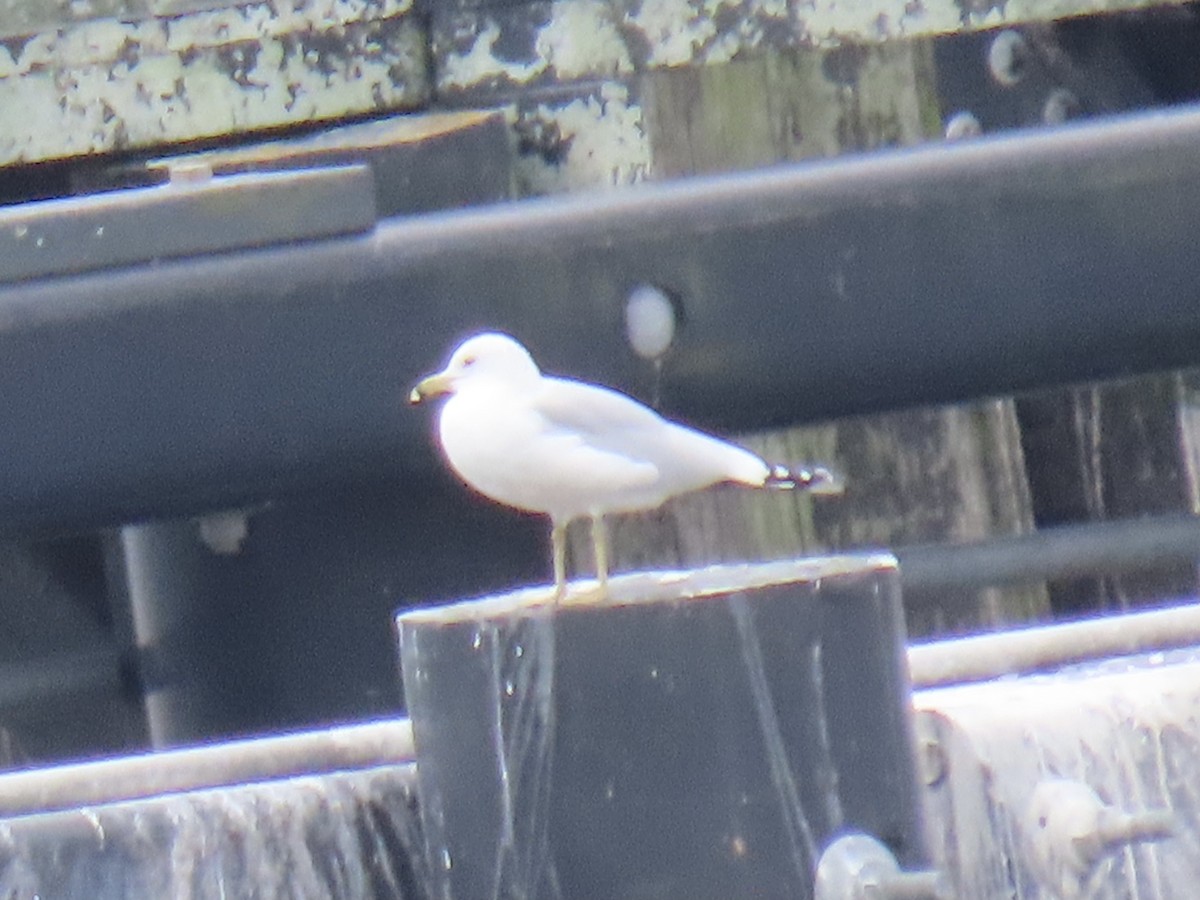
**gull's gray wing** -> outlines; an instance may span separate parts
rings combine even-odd
[[[551,428],[576,435],[591,447],[630,459],[651,463],[659,469],[668,493],[688,491],[719,481],[730,480],[761,486],[770,469],[759,458],[745,449],[665,419],[653,410],[630,397],[605,387],[567,379],[546,378],[533,406]]]
[[[629,396],[605,387],[570,379],[544,378],[541,389],[534,404],[536,411],[555,427],[589,436],[601,436],[663,427],[666,421],[653,410]]]

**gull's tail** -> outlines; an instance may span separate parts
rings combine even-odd
[[[764,483],[764,487],[778,489],[797,489],[820,495],[832,495],[844,493],[844,480],[828,467],[817,465],[809,465],[790,467],[779,465],[770,465],[770,473]]]

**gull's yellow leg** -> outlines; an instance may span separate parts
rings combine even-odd
[[[607,529],[602,515],[592,515],[591,520],[591,525],[596,572],[599,592],[603,596],[607,595],[608,586],[609,552]]]
[[[557,603],[565,597],[567,591],[565,558],[566,546],[566,524],[553,521],[551,533],[554,579],[555,584],[552,602]]]

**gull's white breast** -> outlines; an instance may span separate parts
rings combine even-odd
[[[480,387],[453,395],[442,409],[439,429],[442,446],[453,469],[473,488],[499,502],[564,520],[609,509],[615,501],[654,486],[659,472],[652,464],[592,448],[579,432],[558,427],[537,412],[530,398],[517,396],[502,388]]]

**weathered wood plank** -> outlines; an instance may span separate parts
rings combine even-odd
[[[1166,513],[1200,511],[1197,454],[1200,438],[1195,409],[1195,387],[1200,375],[1193,371],[1142,377],[1123,382],[1047,392],[1019,399],[1017,407],[1029,466],[1035,519],[1040,526],[1125,518]],[[1055,610],[1067,615],[1097,609],[1123,609],[1195,593],[1198,575],[1193,565],[1175,564],[1120,576],[1104,576],[1051,585],[1050,599]]]

